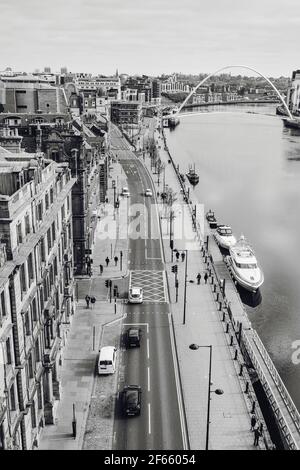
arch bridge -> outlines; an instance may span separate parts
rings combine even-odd
[[[284,99],[278,90],[272,82],[266,76],[255,69],[251,67],[243,65],[228,65],[217,70],[210,74],[198,83],[198,84],[189,94],[180,106],[178,110],[178,111],[174,114],[178,116],[180,112],[191,97],[197,90],[200,86],[202,86],[205,82],[218,73],[225,70],[232,68],[243,68],[249,70],[256,73],[264,79],[273,89],[276,93],[282,104],[286,110],[290,119],[294,119]]]

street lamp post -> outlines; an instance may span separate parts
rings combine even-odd
[[[224,393],[222,389],[217,389],[212,391],[211,388],[212,382],[211,382],[212,360],[212,345],[202,345],[192,344],[188,347],[193,350],[196,350],[200,348],[209,348],[210,353],[209,354],[209,367],[208,388],[208,394],[207,413],[206,434],[206,443],[205,450],[208,450],[209,444],[209,434],[210,414],[210,409],[211,393],[214,393],[218,395],[222,395]]]

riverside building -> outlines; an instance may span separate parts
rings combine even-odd
[[[66,163],[59,163],[46,159],[42,153],[29,154],[24,152],[12,153],[0,147],[0,449],[33,449],[38,447],[40,432],[44,425],[54,423],[57,402],[60,397],[60,372],[63,361],[63,352],[74,313],[74,299],[72,217],[71,191],[75,182]]]

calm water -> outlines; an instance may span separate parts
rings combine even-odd
[[[252,245],[264,272],[265,282],[261,289],[262,301],[256,308],[246,307],[253,326],[257,330],[285,383],[293,399],[300,410],[300,366],[292,363],[292,342],[300,339],[300,203],[300,133],[285,129],[281,120],[275,113],[275,106],[250,106],[245,107],[233,106],[209,108],[207,113],[181,118],[181,124],[174,130],[167,133],[168,144],[175,161],[179,163],[181,172],[186,172],[189,163],[195,163],[201,181],[195,189],[199,202],[215,211],[219,223],[226,223],[232,226],[234,232],[238,237],[242,232]]]

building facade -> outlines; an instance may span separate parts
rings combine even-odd
[[[42,154],[12,153],[0,148],[0,233],[1,237],[0,288],[1,305],[0,314],[0,449],[33,449],[38,447],[40,432],[44,425],[54,423],[57,403],[60,397],[60,372],[63,361],[63,349],[66,342],[74,311],[74,291],[72,241],[72,215],[71,192],[74,183],[67,165],[46,160]]]

